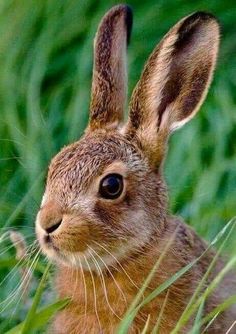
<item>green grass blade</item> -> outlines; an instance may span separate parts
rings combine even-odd
[[[117,332],[117,334],[122,334],[127,333],[129,327],[134,319],[140,308],[149,303],[160,294],[163,292],[182,276],[189,271],[192,267],[194,265],[208,252],[210,248],[218,242],[225,234],[232,225],[234,226],[236,220],[232,219],[225,227],[222,231],[220,231],[202,254],[197,258],[187,265],[181,269],[171,277],[164,282],[147,296],[135,309],[133,308],[136,303],[136,298],[133,303],[131,308],[130,308],[125,316],[119,325]],[[145,282],[145,286],[141,288],[143,293],[150,281],[156,269],[151,271],[147,278]],[[177,334],[177,327],[172,332]],[[182,322],[177,326],[182,327]],[[156,264],[158,268],[159,262],[158,260]],[[140,296],[140,292],[137,294]]]
[[[205,300],[202,300],[202,303],[200,305],[197,313],[195,319],[192,330],[191,330],[190,334],[200,334],[201,326],[201,320],[203,315]]]
[[[184,320],[183,322],[183,318],[179,323],[178,322],[175,328],[171,333],[171,334],[175,333],[179,333],[179,331],[186,323],[196,311],[199,306],[200,306],[202,302],[204,302],[207,298],[217,287],[226,274],[235,266],[236,262],[236,257],[232,258],[218,274],[198,299],[191,307],[185,315]]]
[[[212,319],[213,319],[217,316],[222,312],[226,310],[233,305],[235,305],[236,303],[236,294],[228,298],[222,303],[216,307],[206,316],[202,319],[201,325],[203,325],[207,323]]]
[[[169,294],[169,289],[167,292],[163,303],[159,314],[158,317],[157,321],[152,331],[152,334],[156,334],[160,331],[159,330],[161,324],[162,316],[164,312],[165,308],[168,298]]]
[[[61,310],[69,303],[69,299],[63,299],[65,300],[60,300],[47,306],[43,308],[35,314],[33,323],[31,325],[31,330],[37,330],[45,326],[53,315],[60,310]],[[25,324],[25,320],[23,322],[19,324],[5,333],[6,334],[21,334],[23,328]]]
[[[223,230],[218,233],[218,234],[208,246],[204,252],[197,258],[183,268],[182,268],[175,274],[170,278],[162,284],[155,290],[146,297],[144,301],[138,306],[141,307],[148,303],[158,296],[159,294],[165,290],[179,278],[189,270],[190,270],[192,266],[198,262],[209,250],[212,246],[222,238],[231,226],[230,233],[232,230],[232,225],[236,223],[236,219],[234,218],[227,224]]]
[[[206,289],[193,306],[193,310],[190,312],[190,316],[194,311],[194,309],[196,309],[201,303],[204,300],[213,292],[222,280],[226,274],[234,268],[236,263],[236,256],[231,259],[228,262],[225,266],[218,274]]]
[[[48,264],[43,275],[38,287],[36,291],[35,297],[34,297],[32,305],[26,317],[24,324],[22,328],[21,334],[27,334],[29,333],[32,326],[32,324],[35,320],[35,317],[37,309],[38,306],[45,288],[45,285],[48,275],[51,264],[52,263],[48,263]]]
[[[189,302],[174,329],[171,334],[177,334],[190,318],[193,313],[193,309],[196,309],[196,304],[194,308],[194,302],[197,296],[200,294],[206,280],[215,264],[225,245],[233,231],[235,227],[236,219],[235,217],[229,221],[226,225],[218,234],[213,240],[210,245],[211,246],[215,245],[221,238],[225,236],[225,237],[219,249],[214,257],[211,262],[206,272],[199,283],[195,291],[191,297]]]
[[[117,333],[121,334],[122,333],[126,333],[137,312],[137,306],[142,298],[145,291],[152,279],[160,264],[169,248],[174,240],[177,231],[176,230],[174,234],[173,232],[172,238],[169,239],[162,253],[158,259],[147,277],[144,282],[130,306],[127,311],[123,319],[119,325],[117,332]]]

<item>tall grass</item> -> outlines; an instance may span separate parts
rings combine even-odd
[[[52,156],[64,145],[79,138],[85,128],[88,117],[88,110],[91,80],[92,60],[92,40],[101,16],[117,1],[71,0],[64,1],[48,0],[8,0],[0,2],[0,169],[0,283],[16,264],[14,249],[7,239],[1,237],[5,232],[14,227],[21,231],[27,239],[29,245],[34,239],[34,218],[40,203],[47,166]],[[194,1],[178,0],[160,1],[148,0],[144,1],[133,0],[129,1],[134,11],[134,29],[128,54],[129,70],[129,95],[137,81],[144,62],[155,45],[169,28],[181,17],[197,10],[207,10],[219,17],[222,27],[222,39],[218,64],[214,80],[206,101],[200,112],[192,122],[172,137],[165,170],[170,192],[170,209],[176,213],[182,215],[206,240],[211,240],[235,214],[236,182],[236,35],[235,25],[236,13],[236,1]],[[27,300],[19,305],[18,310],[14,312],[14,305],[0,313],[0,332],[2,333],[24,319],[38,284],[38,278],[44,267],[40,259],[35,271],[36,272]],[[19,282],[19,271],[14,268],[15,277],[10,276],[0,287],[0,301],[5,300]],[[230,257],[236,256],[236,243],[227,242],[227,251]],[[53,301],[53,295],[49,293],[46,302]]]

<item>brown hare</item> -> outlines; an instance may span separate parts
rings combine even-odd
[[[62,149],[51,162],[48,173],[46,188],[36,223],[36,233],[43,252],[57,263],[56,288],[61,298],[68,297],[72,300],[66,308],[56,316],[50,329],[50,333],[115,333],[120,321],[168,242],[172,238],[172,242],[144,294],[146,295],[182,268],[203,253],[207,246],[194,232],[179,219],[169,215],[166,185],[161,174],[169,135],[190,120],[198,111],[206,95],[216,63],[219,40],[219,25],[213,15],[202,12],[197,12],[182,19],[168,32],[150,56],[131,98],[128,122],[123,125],[122,121],[126,100],[126,50],[132,26],[132,12],[128,6],[118,5],[111,9],[103,18],[96,35],[94,47],[94,62],[89,125],[81,140]],[[161,320],[159,333],[171,333],[214,255],[213,251],[208,253],[168,289],[140,310],[129,329],[129,333],[140,333],[149,315],[149,333],[155,324],[165,299],[166,303]],[[205,315],[232,293],[231,278],[227,277],[207,300],[204,306]],[[224,333],[236,318],[235,310],[231,309],[218,316],[208,328],[208,333]],[[208,283],[223,265],[219,260],[209,278]],[[180,332],[188,333],[192,325],[190,320]]]

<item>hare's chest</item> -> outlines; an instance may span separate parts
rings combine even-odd
[[[82,334],[99,333],[110,334],[115,333],[120,323],[137,294],[142,284],[143,280],[130,272],[114,274],[108,276],[104,275],[92,275],[88,273],[77,272],[73,279],[68,280],[68,275],[66,278],[62,276],[58,280],[58,290],[61,297],[67,297],[71,298],[72,302],[66,309],[59,313],[54,322],[54,333],[60,334],[60,328],[66,328],[66,333]],[[143,306],[137,314],[134,321],[129,329],[129,333],[141,333],[147,321],[149,322],[149,330],[153,329],[158,319],[161,314],[160,329],[160,334],[170,333],[177,321],[184,307],[184,303],[179,299],[178,294],[172,295],[172,291],[163,293],[147,304]],[[148,288],[144,296],[140,298],[140,302],[152,291]]]

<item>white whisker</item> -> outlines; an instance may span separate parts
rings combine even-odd
[[[95,312],[98,322],[100,329],[101,333],[102,332],[102,328],[99,317],[97,307],[97,303],[96,288],[94,278],[92,272],[92,271],[87,260],[85,256],[84,255],[84,259],[87,264],[91,277],[93,287],[94,297],[94,304]]]
[[[230,332],[236,324],[236,319],[231,325],[225,334],[229,334]]]
[[[86,318],[87,315],[87,288],[84,272],[82,266],[82,264],[79,256],[78,261],[79,259],[80,268],[83,280],[84,287],[85,299],[85,312],[84,314]]]
[[[95,243],[111,256],[116,262],[120,267],[130,281],[133,285],[134,286],[138,289],[136,290],[140,290],[140,286],[139,288],[134,281],[132,279],[125,269],[117,258],[103,245],[99,244],[98,242],[94,241]]]
[[[21,294],[19,297],[15,307],[13,311],[11,316],[13,316],[16,311],[18,306],[22,299],[25,295],[28,289],[31,278],[36,266],[37,265],[40,253],[40,249],[35,256],[34,260],[33,260],[31,265],[28,270],[28,271],[23,273],[23,279],[20,287],[19,288],[19,293],[21,289],[22,290]]]
[[[8,280],[11,274],[11,280],[17,273],[17,269],[22,266],[27,266],[27,262],[28,262],[31,256],[36,249],[32,248],[35,247],[35,242],[28,246],[27,249],[25,256],[21,258],[11,270],[0,283],[0,286],[2,286],[6,280]]]
[[[100,267],[96,259],[90,250],[89,249],[89,254],[90,254],[95,265],[95,266],[100,274],[99,276],[102,284],[103,286],[104,293],[107,304],[112,313],[120,320],[121,320],[121,319],[114,310],[110,304],[107,292],[107,290],[105,282],[104,276]]]
[[[31,269],[38,258],[40,253],[40,249],[35,256],[23,280],[24,281],[21,281],[9,296],[3,301],[0,304],[1,305],[5,305],[3,308],[0,313],[4,311],[14,300],[14,299],[20,291],[23,286],[24,286],[27,279],[28,279],[30,272],[31,274]],[[6,305],[4,304],[8,301],[8,303]],[[18,301],[17,305],[19,303],[19,299]]]
[[[88,248],[90,248],[96,255],[104,265],[107,270],[113,279],[114,282],[121,294],[127,306],[127,300],[123,291],[118,283],[115,278],[111,271],[105,262],[102,258],[92,247],[88,246]]]

